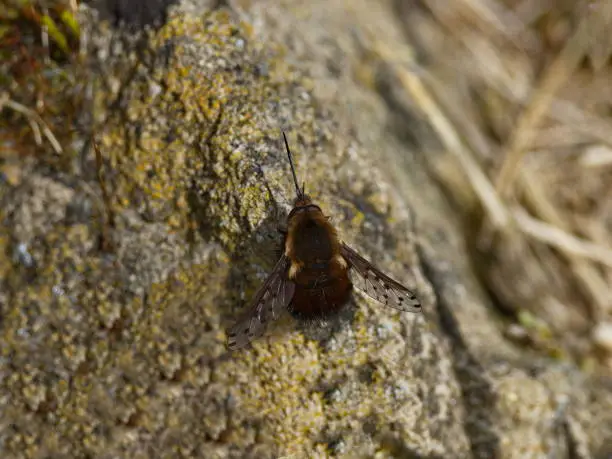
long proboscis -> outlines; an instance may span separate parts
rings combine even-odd
[[[289,145],[284,131],[281,131],[283,136],[291,169],[298,198],[303,200],[304,196],[304,189],[300,189],[298,182],[296,173],[291,152],[290,151]]]

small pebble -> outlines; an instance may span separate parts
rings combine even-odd
[[[511,324],[506,327],[505,332],[505,336],[509,339],[513,341],[518,343],[525,344],[529,343],[531,339],[527,330],[522,326],[518,324]]]
[[[612,354],[612,323],[608,322],[602,322],[597,325],[594,329],[592,333],[594,343],[603,349],[604,349]]]
[[[149,86],[149,94],[152,99],[155,99],[163,90],[163,89],[160,85],[155,82],[151,82]]]
[[[15,258],[22,264],[27,268],[31,268],[34,264],[33,256],[29,253],[27,245],[24,243],[19,243],[16,248],[15,253]]]

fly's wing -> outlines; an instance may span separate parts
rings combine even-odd
[[[341,254],[358,275],[360,282],[355,286],[374,299],[383,304],[389,307],[403,311],[410,312],[421,312],[421,305],[415,294],[410,290],[383,273],[346,244],[342,242],[341,249]]]
[[[289,263],[289,259],[283,254],[268,277],[256,294],[251,304],[247,310],[228,331],[228,346],[232,351],[244,347],[253,340],[263,335],[269,322],[277,319],[283,308],[287,308],[294,294],[295,284],[287,279],[286,274]]]

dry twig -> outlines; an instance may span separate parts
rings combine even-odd
[[[14,101],[9,98],[8,94],[5,93],[0,96],[0,110],[5,106],[25,116],[29,123],[33,131],[37,145],[41,145],[42,143],[41,130],[57,154],[62,154],[63,150],[60,144],[46,123],[35,111],[28,108],[19,103]]]

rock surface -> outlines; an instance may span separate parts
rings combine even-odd
[[[612,396],[608,382],[590,380],[569,364],[530,355],[508,343],[470,264],[458,221],[428,174],[418,145],[433,140],[409,102],[397,97],[392,76],[369,61],[359,39],[370,34],[391,47],[404,43],[400,11],[393,2],[320,0],[312,2],[184,2],[173,8],[163,26],[136,40],[92,26],[92,42],[102,66],[96,99],[105,120],[96,133],[102,162],[98,172],[91,148],[70,172],[49,168],[42,162],[24,161],[21,183],[0,185],[0,273],[0,449],[3,457],[261,457],[586,458],[612,455]],[[292,202],[292,184],[279,136],[280,127],[289,133],[299,171],[308,189],[350,243],[397,278],[414,287],[423,301],[424,315],[399,315],[355,295],[355,313],[336,327],[309,330],[284,318],[249,350],[227,354],[224,331],[273,266],[278,237],[276,229]]]

